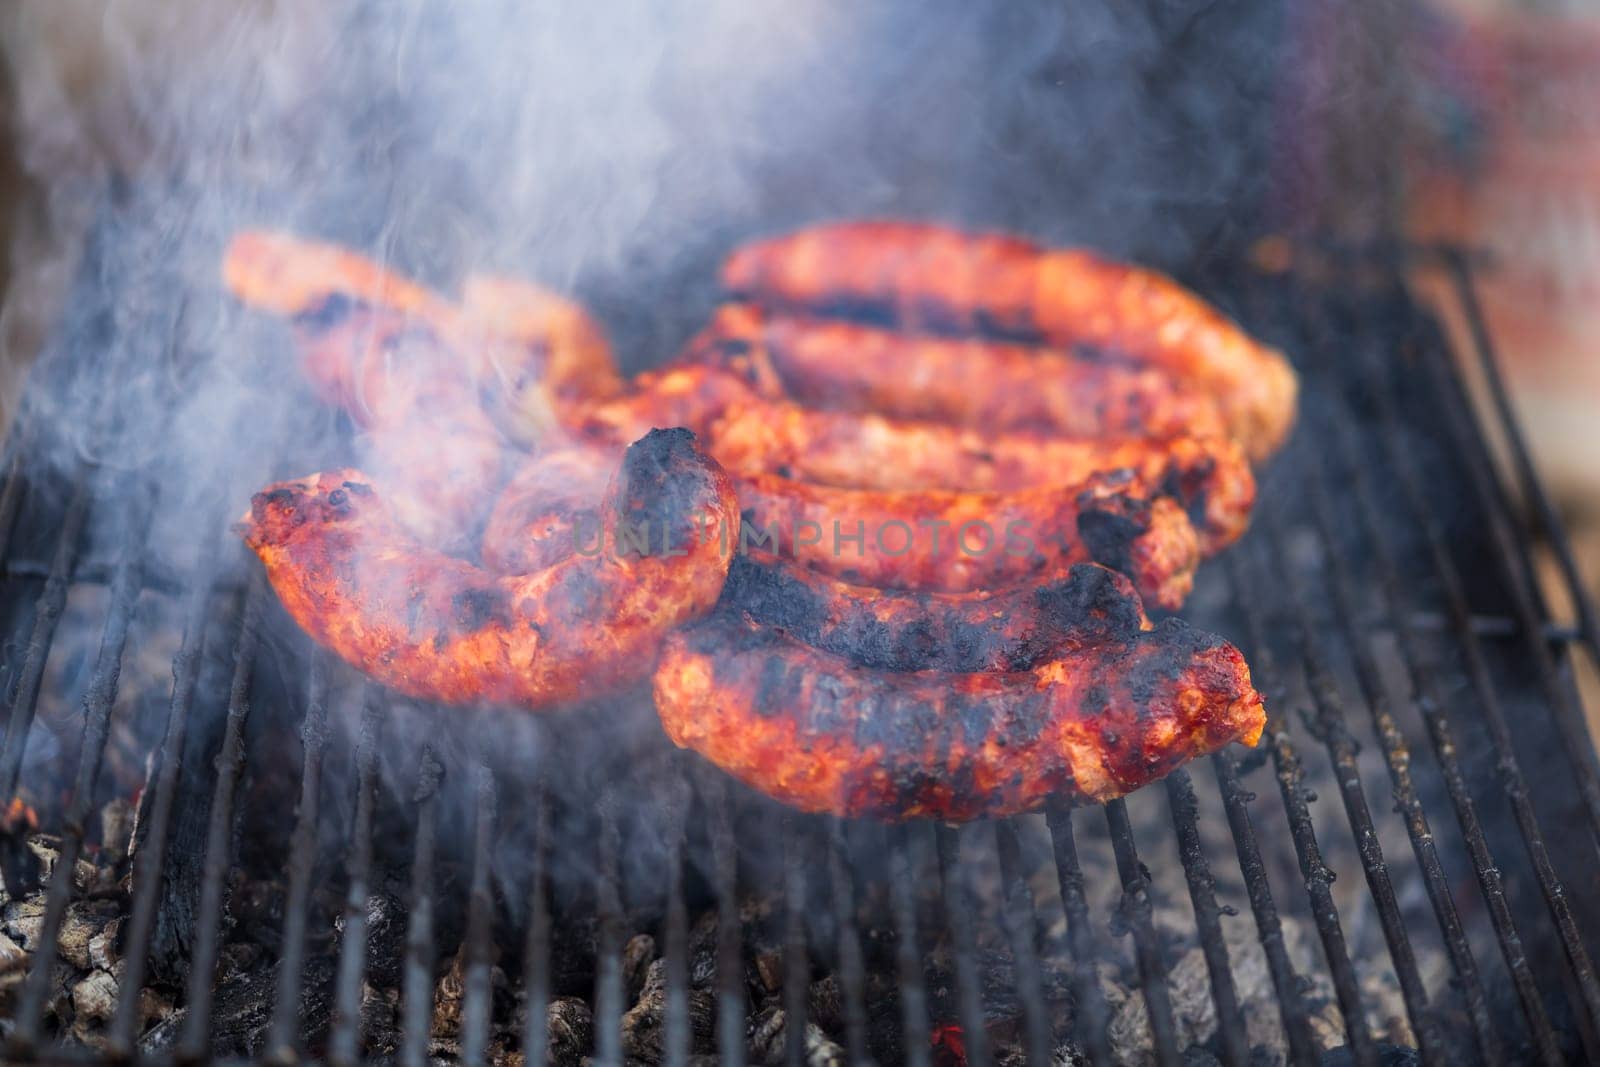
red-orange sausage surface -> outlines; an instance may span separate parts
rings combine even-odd
[[[1264,726],[1264,708],[1240,652],[1225,642],[1171,619],[1152,630],[1064,651],[1028,671],[1015,673],[889,672],[858,667],[745,618],[723,611],[668,639],[654,678],[655,703],[668,736],[754,788],[805,811],[892,818],[931,817],[959,820],[1031,811],[1053,798],[1092,803],[1118,797],[1164,776],[1182,763],[1235,741],[1254,745]]]
[[[1011,589],[962,594],[887,590],[850,584],[758,551],[735,556],[721,603],[822,651],[838,655],[855,665],[897,671],[935,669],[960,672],[1028,669],[1059,652],[1148,628],[1141,602],[1126,576],[1094,564],[1075,564],[1061,577]]]
[[[1167,496],[1149,497],[1135,479],[1125,476],[1097,476],[1077,485],[1040,487],[1008,493],[984,493],[943,490],[873,491],[820,486],[766,473],[735,478],[745,522],[744,542],[853,583],[886,588],[960,592],[1000,589],[1060,574],[1069,563],[1100,562],[1129,576],[1143,598],[1170,609],[1180,607],[1189,592],[1200,556],[1199,538],[1181,504]]]
[[[622,521],[650,523],[648,553],[573,555],[530,575],[502,576],[421,546],[394,521],[368,480],[356,471],[334,471],[278,485],[256,494],[239,530],[261,559],[286,610],[317,642],[380,682],[411,696],[450,703],[492,702],[537,709],[607,694],[648,676],[664,635],[712,608],[725,581],[732,541],[726,530],[739,519],[730,479],[682,429],[652,433],[628,449],[600,507],[612,546]]]
[[[1063,347],[1082,345],[1164,370],[1176,378],[1202,386],[1219,399],[1232,432],[1256,459],[1269,455],[1283,442],[1295,418],[1297,379],[1282,354],[1255,340],[1209,304],[1162,274],[1105,259],[1082,249],[1050,249],[1010,236],[967,232],[933,224],[891,221],[830,223],[746,245],[731,254],[723,269],[723,284],[737,297],[776,307],[826,313],[865,314],[909,329],[1019,339]]]
[[[726,305],[718,310],[711,325],[689,346],[689,358],[718,362],[743,372],[770,397],[785,395],[810,406],[942,422],[984,431],[1029,430],[1070,437],[1223,436],[1228,430],[1217,399],[1204,390],[1153,368],[1093,359],[1067,351],[989,339],[916,334],[804,314],[766,313],[750,305]]]

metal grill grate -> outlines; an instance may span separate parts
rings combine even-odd
[[[1398,257],[1321,251],[1307,274],[1216,269],[1197,285],[1298,362],[1308,403],[1294,442],[1265,478],[1256,529],[1203,577],[1191,615],[1242,645],[1273,711],[1262,749],[1224,751],[1123,802],[965,828],[844,823],[782,813],[650,736],[575,788],[560,756],[565,723],[427,709],[406,729],[382,689],[347,699],[348,671],[311,650],[274,609],[269,589],[224,536],[208,536],[188,573],[164,575],[147,563],[144,536],[161,501],[136,473],[107,478],[86,461],[55,481],[30,462],[39,426],[29,404],[14,434],[0,506],[0,546],[15,641],[6,647],[9,708],[0,795],[28,794],[25,749],[62,611],[74,582],[109,586],[82,707],[84,739],[60,822],[43,828],[60,839],[6,1040],[14,1060],[246,1058],[425,1061],[434,1051],[440,972],[459,957],[455,1053],[472,1063],[509,1048],[613,1064],[641,1054],[623,1040],[633,999],[629,935],[648,931],[660,947],[659,1060],[678,1065],[712,1052],[721,1061],[1049,1062],[1054,1055],[1184,1062],[1197,1008],[1174,984],[1175,955],[1197,948],[1215,1021],[1204,1048],[1223,1063],[1248,1063],[1254,1043],[1245,981],[1272,991],[1281,1055],[1314,1063],[1331,1044],[1362,1065],[1404,1056],[1379,1035],[1409,1032],[1422,1062],[1600,1059],[1600,985],[1594,970],[1600,779],[1570,673],[1570,645],[1600,658],[1594,614],[1513,421],[1463,254],[1406,248],[1441,269],[1468,324],[1538,530],[1554,546],[1580,611],[1575,630],[1552,627],[1532,575],[1529,534],[1495,471],[1445,335],[1402,285]],[[178,601],[183,635],[142,809],[122,937],[119,1003],[97,1048],[61,1042],[46,1018],[60,991],[55,945],[73,899],[141,590]],[[247,818],[281,825],[267,861],[281,896],[250,1039],[218,1018],[226,937],[239,926],[240,871],[264,866],[241,832]],[[296,733],[298,778],[271,812],[241,783],[267,772],[262,732]],[[192,869],[192,933],[179,949],[159,943],[182,860]],[[130,536],[101,558],[84,545],[101,499],[119,501]],[[171,986],[182,1010],[162,1036],[143,1031],[140,989],[150,981]],[[384,981],[399,992],[392,1045],[373,1032],[365,999]],[[573,986],[572,959],[592,1013],[586,1035],[552,1011]],[[36,377],[35,392],[88,363],[80,345],[67,344]],[[20,828],[7,840],[7,887],[19,899],[27,865]],[[1404,1026],[1377,1015],[1372,975],[1390,975]],[[512,771],[494,750],[511,736],[538,760]],[[1240,936],[1259,945],[1265,978],[1244,975]],[[226,635],[224,685],[204,678],[219,635]],[[209,788],[190,795],[195,760],[214,760]],[[827,980],[839,1004],[818,1014],[813,988]],[[379,896],[404,902],[398,917],[374,909]],[[291,666],[264,670],[268,651]]]

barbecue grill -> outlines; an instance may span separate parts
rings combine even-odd
[[[1241,646],[1272,713],[1261,747],[1220,751],[1121,801],[954,828],[799,817],[667,743],[642,696],[548,717],[418,705],[370,684],[310,645],[226,526],[260,484],[337,463],[322,448],[349,435],[299,387],[281,332],[230,309],[213,281],[220,246],[240,220],[186,188],[113,188],[90,239],[62,327],[33,369],[0,466],[0,663],[7,717],[0,765],[0,1052],[9,1062],[248,1062],[863,1063],[1323,1063],[1600,1062],[1600,775],[1573,674],[1575,656],[1600,662],[1600,626],[1519,432],[1475,292],[1482,256],[1457,247],[1244,236],[1220,207],[1238,176],[1267,169],[1265,144],[1187,96],[1180,65],[1161,60],[1137,84],[1168,107],[1177,144],[1202,126],[1246,147],[1186,171],[1156,149],[1053,158],[1038,117],[1075,129],[1098,102],[1068,92],[1049,109],[980,100],[998,143],[951,150],[998,199],[972,212],[1051,237],[1049,189],[1106,186],[1110,206],[1081,223],[1097,245],[1123,234],[1133,172],[1185,171],[1168,191],[1183,208],[1179,276],[1296,363],[1305,407],[1292,441],[1265,472],[1251,533],[1202,571],[1185,617]],[[649,278],[593,302],[625,327],[686,336],[714,296],[688,292],[675,327],[637,322],[679,290]],[[1256,70],[1257,25],[1211,27],[1205,6],[1158,28],[1221,64]],[[1039,78],[1113,81],[1118,64],[1147,60],[1136,25],[1124,51],[1094,49]],[[342,103],[378,124],[399,95],[385,57]],[[392,235],[364,171],[329,197],[328,215],[359,202],[381,216],[361,234],[383,256]],[[1553,550],[1576,622],[1556,622],[1532,566],[1536,542]],[[705,278],[748,221],[697,238],[678,274]],[[1034,30],[1007,5],[986,48],[1006,67]],[[434,177],[414,128],[378,169]],[[907,134],[909,171],[927,167],[939,131]],[[1480,417],[1468,386],[1481,378],[1490,402]],[[933,194],[905,182],[907,211]]]
[[[1590,1059],[1600,1056],[1600,983],[1594,970],[1600,783],[1569,661],[1600,646],[1560,528],[1524,450],[1474,294],[1474,257],[1455,248],[1278,241],[1186,280],[1292,356],[1306,386],[1303,425],[1266,476],[1253,532],[1202,578],[1187,615],[1242,644],[1272,710],[1261,748],[1224,751],[1122,801],[961,828],[800,818],[744,790],[670,745],[630,702],[556,719],[415,706],[358,680],[299,636],[225,529],[226,464],[209,487],[171,483],[158,433],[131,455],[82,451],[126,420],[159,428],[184,362],[180,344],[164,353],[172,380],[128,377],[142,346],[185,330],[81,314],[36,367],[8,448],[1,505],[8,713],[0,794],[20,800],[5,815],[6,1055],[15,1060],[465,1060],[548,1054],[556,1062],[1069,1062],[1441,1062]],[[1553,624],[1529,560],[1535,534],[1553,545],[1579,611],[1575,627]],[[82,299],[126,266],[125,208],[112,208],[85,260]],[[1472,337],[1464,357],[1407,285],[1419,270],[1444,278]],[[1515,481],[1501,481],[1462,377],[1469,360],[1485,374]],[[167,691],[129,700],[148,643],[174,651]],[[153,551],[155,525],[178,510],[193,555]],[[82,744],[51,741],[53,709],[81,703]],[[292,426],[261,431],[291,466]]]

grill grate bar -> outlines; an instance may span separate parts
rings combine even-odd
[[[1220,919],[1223,912],[1216,900],[1215,882],[1205,855],[1198,824],[1198,803],[1189,772],[1180,766],[1166,778],[1165,785],[1181,861],[1184,869],[1199,938],[1211,986],[1224,1062],[1241,1066],[1249,1060],[1249,1048]]]
[[[372,682],[365,687],[361,728],[356,757],[357,770],[356,805],[353,820],[342,938],[336,982],[336,995],[329,1051],[330,1062],[343,1065],[356,1063],[360,1054],[362,980],[366,963],[370,874],[372,864],[377,752],[383,718],[382,689]]]
[[[67,907],[73,893],[72,875],[84,841],[108,741],[110,721],[117,694],[122,661],[134,608],[143,584],[142,560],[151,509],[149,493],[135,492],[128,527],[132,532],[119,560],[111,586],[107,617],[91,679],[83,700],[84,728],[80,756],[59,854],[48,891],[38,944],[55,945]],[[12,1040],[18,1051],[31,1050],[37,1043],[42,1029],[54,960],[52,952],[36,953],[16,1013],[18,1024]]]
[[[732,826],[729,798],[724,784],[716,778],[702,778],[701,793],[709,809],[714,888],[718,911],[717,927],[718,1053],[723,1063],[738,1067],[745,1062],[745,989],[737,892],[737,847]]]
[[[1419,476],[1399,434],[1398,416],[1383,388],[1370,389],[1379,415],[1379,433],[1390,469],[1395,470],[1409,514],[1424,536],[1433,568],[1443,588],[1458,641],[1466,657],[1467,671],[1498,757],[1497,767],[1514,816],[1549,909],[1556,924],[1591,1025],[1600,1015],[1600,986],[1577,929],[1564,887],[1554,869],[1529,794],[1526,779],[1514,750],[1512,737],[1479,640],[1471,629],[1465,590],[1435,517],[1424,502]]]
[[[847,846],[843,821],[835,819],[829,821],[826,833],[830,885],[836,931],[836,950],[838,955],[846,1037],[846,1051],[852,1063],[867,1059],[867,1020],[865,1002],[865,979],[862,949],[856,922],[855,892],[847,857]]]
[[[618,871],[620,840],[614,793],[607,789],[599,804],[599,823],[596,892],[597,945],[594,1008],[595,1057],[598,1064],[620,1065],[622,1061],[621,1036],[623,989],[621,965],[623,923]]]
[[[988,1063],[990,1058],[988,1036],[985,1026],[975,935],[972,920],[974,898],[967,880],[971,869],[960,860],[963,833],[941,823],[934,830],[946,925],[949,931],[957,998],[957,1013],[967,1057],[971,1062]]]
[[[311,880],[316,858],[318,808],[322,764],[327,738],[326,719],[329,663],[326,654],[314,650],[310,659],[306,714],[301,729],[304,756],[295,825],[292,832],[284,910],[285,918],[274,1008],[267,1046],[267,1057],[283,1062],[292,1062],[296,1056],[297,1018],[309,916]]]
[[[1444,259],[1453,284],[1455,295],[1464,312],[1474,351],[1487,383],[1500,426],[1510,447],[1518,479],[1525,494],[1534,505],[1540,528],[1556,554],[1568,592],[1577,615],[1580,633],[1595,663],[1600,666],[1600,626],[1594,601],[1576,563],[1569,539],[1537,471],[1499,366],[1500,361],[1480,303],[1467,254],[1460,248],[1445,249]]]
[[[87,469],[80,465],[46,584],[37,601],[31,631],[13,699],[9,711],[3,749],[0,753],[0,797],[10,798],[16,795],[28,737],[34,720],[40,685],[58,622],[65,607],[69,583],[88,516],[90,495]]]
[[[399,1061],[412,1067],[420,1067],[427,1062],[434,996],[433,967],[434,956],[433,933],[434,906],[432,886],[439,817],[440,790],[444,769],[432,747],[423,747],[413,799],[416,809],[416,834],[411,871],[405,958],[401,998],[403,1015]]]
[[[1292,1061],[1304,1065],[1320,1063],[1309,1027],[1309,1019],[1300,979],[1288,957],[1282,926],[1248,808],[1255,795],[1244,789],[1240,781],[1238,760],[1231,751],[1223,750],[1214,755],[1212,761],[1233,838],[1242,876],[1276,995]]]
[[[1514,614],[1523,640],[1535,666],[1539,686],[1564,742],[1562,746],[1585,806],[1593,844],[1600,849],[1600,774],[1592,741],[1572,688],[1565,683],[1542,627],[1542,602],[1523,539],[1514,532],[1520,524],[1510,508],[1480,436],[1462,421],[1471,417],[1467,398],[1453,368],[1453,358],[1446,354],[1441,358],[1452,363],[1450,370],[1442,367],[1438,346],[1424,343],[1425,360],[1438,393],[1454,402],[1444,404],[1450,431],[1460,447],[1476,498],[1487,516],[1496,559],[1511,594]]]
[[[144,984],[160,889],[165,873],[165,858],[181,761],[210,612],[212,576],[216,573],[221,544],[216,537],[203,538],[197,583],[192,588],[184,611],[185,625],[179,651],[173,663],[173,683],[147,835],[133,863],[133,904],[125,939],[124,968],[120,982],[120,992],[107,1043],[110,1054],[126,1059],[134,1053],[139,996]],[[213,523],[201,529],[216,528]]]
[[[491,883],[497,814],[495,779],[488,766],[479,765],[475,770],[476,789],[474,823],[473,863],[469,895],[466,934],[462,1025],[462,1062],[469,1064],[486,1063],[492,1006],[491,985],[493,902]]]
[[[179,1048],[180,1056],[197,1059],[207,1052],[226,874],[231,864],[233,817],[236,788],[244,757],[243,729],[250,711],[248,692],[254,661],[264,594],[264,581],[259,571],[252,578],[246,599],[237,643],[223,741],[214,762],[217,777],[211,800],[200,898],[196,914],[196,941],[190,963],[186,1013]]]
[[[1396,627],[1395,634],[1412,689],[1412,698],[1423,717],[1498,940],[1530,1030],[1545,1062],[1561,1061],[1554,1032],[1529,967],[1527,955],[1507,900],[1501,869],[1491,851],[1460,762],[1446,700],[1435,675],[1424,667],[1425,661],[1409,629]],[[1383,528],[1362,464],[1355,456],[1344,431],[1334,425],[1328,436],[1344,484],[1350,487],[1390,613],[1399,617],[1406,611],[1398,566],[1386,539],[1379,533]],[[1330,554],[1340,568],[1337,554]]]
[[[662,1035],[664,1060],[668,1067],[683,1067],[687,1062],[692,1038],[688,1001],[688,908],[685,895],[684,872],[687,821],[691,800],[691,789],[681,776],[674,776],[664,799],[667,806],[665,859],[667,875],[667,900],[665,922],[665,964],[666,992]]]
[[[994,823],[995,843],[1004,887],[1002,919],[1012,952],[1017,980],[1016,984],[1023,1001],[1027,1060],[1033,1064],[1049,1064],[1052,1052],[1051,1022],[1045,1001],[1043,979],[1035,943],[1037,920],[1035,902],[1027,880],[1017,828],[1014,822],[1006,820]]]
[[[526,1014],[523,1047],[527,1064],[541,1064],[547,1062],[549,1049],[550,961],[551,919],[549,910],[548,863],[550,828],[549,798],[541,783],[535,798],[532,856],[529,890],[529,919],[523,956],[523,978],[526,991]],[[667,1057],[671,1061],[671,1044]]]
[[[1073,982],[1076,1000],[1075,1022],[1080,1038],[1092,1061],[1101,1064],[1112,1062],[1109,1034],[1110,1012],[1101,989],[1094,961],[1100,957],[1085,895],[1085,880],[1079,860],[1070,808],[1052,803],[1046,813],[1073,964]]]
[[[1502,1060],[1500,1045],[1490,1020],[1485,990],[1440,860],[1431,825],[1412,778],[1406,738],[1388,706],[1378,667],[1356,612],[1352,575],[1341,551],[1337,550],[1326,485],[1316,464],[1307,464],[1303,473],[1316,527],[1326,551],[1327,580],[1335,615],[1354,663],[1355,673],[1385,757],[1397,807],[1402,816],[1465,1003],[1480,1057],[1488,1063]],[[1434,747],[1440,764],[1450,764],[1444,773],[1461,777],[1452,742]],[[1413,662],[1410,635],[1402,639],[1402,659]],[[1482,838],[1473,814],[1472,825]]]
[[[1285,591],[1300,656],[1312,696],[1315,730],[1321,737],[1335,771],[1335,777],[1407,1011],[1425,1059],[1438,1063],[1446,1045],[1435,1021],[1377,833],[1361,780],[1354,739],[1343,719],[1344,700],[1319,648],[1318,632],[1307,608],[1308,590],[1288,560],[1281,520],[1270,508],[1260,517],[1270,560],[1275,566],[1267,580],[1278,582]]]
[[[803,858],[803,833],[797,818],[791,813],[784,813],[779,831],[783,852],[784,942],[784,980],[783,1003],[785,1035],[784,1059],[792,1067],[803,1064],[810,968],[807,950],[805,921],[807,900],[806,871]]]
[[[1357,1063],[1369,1065],[1377,1063],[1377,1051],[1361,1005],[1359,986],[1331,892],[1332,874],[1323,861],[1309,809],[1310,798],[1303,785],[1304,770],[1291,738],[1282,708],[1290,699],[1266,636],[1266,622],[1251,593],[1237,552],[1226,559],[1236,602],[1242,604],[1251,647],[1250,658],[1254,674],[1263,681],[1259,687],[1269,692],[1266,734],[1271,746],[1270,753],[1309,900],[1312,917],[1323,946],[1353,1056]]]
[[[1105,804],[1103,809],[1123,890],[1117,912],[1131,934],[1158,1062],[1169,1066],[1181,1063],[1170,993],[1165,980],[1166,969],[1155,933],[1149,875],[1138,855],[1125,801],[1119,798]]]
[[[0,556],[8,556],[10,538],[14,529],[24,488],[24,481],[21,475],[22,459],[27,450],[28,442],[24,433],[18,432],[17,437],[18,443],[7,460],[3,484],[0,488]]]
[[[928,1003],[917,929],[916,877],[923,867],[911,830],[902,825],[887,831],[890,869],[890,895],[895,929],[896,957],[905,1056],[908,1067],[929,1067],[931,1038],[928,1022]]]

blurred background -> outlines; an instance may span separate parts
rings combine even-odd
[[[1600,575],[1600,39],[1600,5],[1578,0],[1332,0],[1158,3],[737,3],[702,0],[666,16],[639,0],[608,0],[576,13],[510,0],[458,8],[422,0],[380,5],[279,0],[54,0],[0,9],[0,248],[0,419],[14,410],[24,369],[55,323],[97,196],[107,179],[242,182],[273,169],[301,182],[309,228],[361,242],[399,215],[427,215],[429,240],[410,257],[447,275],[465,256],[526,265],[581,292],[613,322],[644,314],[624,303],[614,279],[708,277],[725,234],[844,213],[924,214],[1001,227],[1012,218],[1060,217],[1044,240],[1082,242],[1169,268],[1244,253],[1265,234],[1337,233],[1357,240],[1402,233],[1485,252],[1484,303],[1518,410],[1592,584]],[[1059,148],[1044,169],[1014,167],[1010,145],[1037,145],[1042,128]],[[671,325],[634,331],[671,345]],[[451,244],[438,233],[481,231]],[[1439,281],[1419,267],[1419,289]]]

